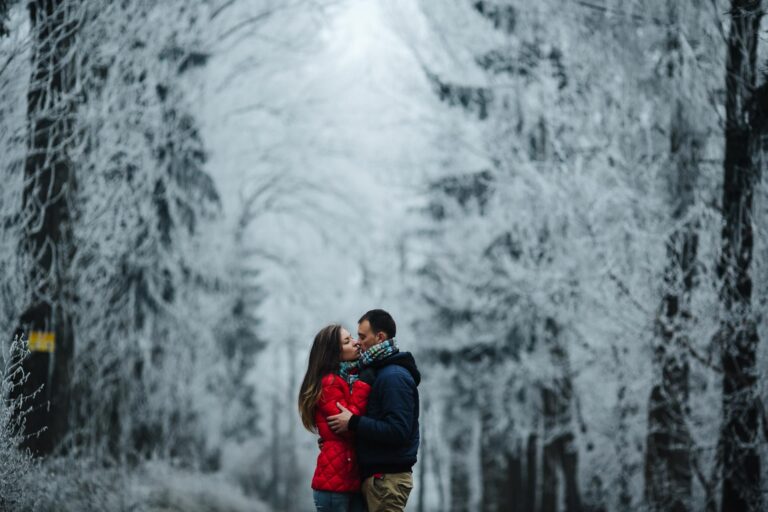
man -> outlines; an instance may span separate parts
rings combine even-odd
[[[419,442],[419,397],[417,387],[420,381],[420,375],[412,355],[408,352],[400,352],[395,339],[396,325],[390,314],[378,308],[365,313],[358,322],[358,336],[362,351],[360,356],[361,380],[366,372],[374,379],[369,397],[366,415],[362,416],[355,415],[338,403],[340,414],[327,418],[331,429],[338,433],[349,430],[356,433],[358,463],[362,478],[362,491],[367,503],[369,512],[392,512],[403,511],[413,485],[412,468],[416,461]]]

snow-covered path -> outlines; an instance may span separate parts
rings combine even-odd
[[[237,486],[216,474],[206,474],[181,471],[162,466],[148,466],[147,471],[135,476],[131,485],[133,509],[150,512],[270,512],[270,508],[254,498],[245,496]]]

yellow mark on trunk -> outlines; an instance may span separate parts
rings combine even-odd
[[[31,331],[29,336],[28,347],[31,352],[47,352],[51,353],[54,352],[55,346],[55,332],[39,331]]]

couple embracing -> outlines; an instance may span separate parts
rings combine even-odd
[[[388,312],[377,309],[368,312],[358,320],[358,340],[340,325],[329,325],[316,335],[310,352],[308,366],[299,394],[299,411],[304,427],[320,435],[320,452],[312,482],[317,512],[398,512],[404,509],[413,484],[412,468],[415,463],[419,444],[419,399],[417,387],[421,379],[412,354],[399,350],[396,340],[396,324]]]

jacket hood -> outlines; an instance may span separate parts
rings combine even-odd
[[[371,366],[375,368],[381,368],[390,365],[396,365],[405,368],[412,376],[417,386],[419,385],[421,379],[421,375],[418,369],[414,358],[410,352],[399,352],[387,358],[377,361],[373,364]]]

